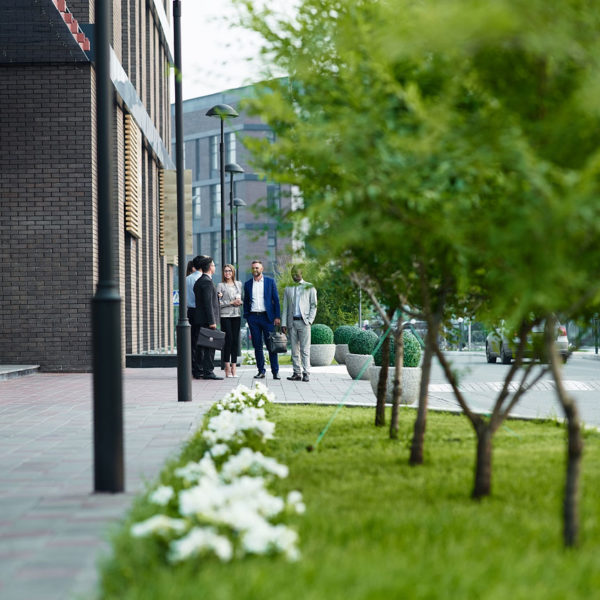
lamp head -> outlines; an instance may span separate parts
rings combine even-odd
[[[245,201],[243,199],[239,198],[234,198],[233,202],[235,207],[242,207],[247,205]]]
[[[235,109],[230,106],[226,104],[218,104],[209,109],[206,114],[208,116],[214,116],[223,119],[227,117],[238,117],[239,115]]]
[[[224,169],[225,171],[233,174],[234,173],[244,173],[244,169],[239,165],[236,163],[229,163],[225,165]]]

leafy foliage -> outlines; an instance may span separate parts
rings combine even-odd
[[[378,337],[372,330],[357,330],[355,334],[350,339],[348,343],[348,349],[351,354],[361,354],[368,355],[372,353],[378,341]]]
[[[406,367],[417,367],[420,363],[422,352],[421,346],[415,336],[410,331],[403,331],[403,338],[404,347],[403,366]],[[395,366],[395,342],[394,337],[390,335],[390,353],[389,366]],[[381,346],[374,355],[374,361],[375,365],[380,366],[382,365],[382,350]]]
[[[343,325],[334,330],[334,342],[337,344],[348,344],[350,340],[358,330],[355,326]]]
[[[311,327],[311,344],[315,345],[328,344],[334,344],[334,335],[332,330],[329,326],[322,324],[313,324]]]

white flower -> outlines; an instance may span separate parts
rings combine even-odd
[[[233,548],[231,542],[224,536],[218,534],[215,529],[209,527],[205,528],[195,527],[184,537],[178,540],[173,541],[170,545],[169,558],[170,562],[179,562],[198,554],[205,550],[213,551],[222,561],[229,561],[233,555]]]
[[[298,514],[304,514],[306,507],[303,501],[302,494],[298,491],[294,490],[289,492],[287,498],[287,504]]]
[[[217,444],[211,447],[209,451],[208,451],[212,457],[218,457],[222,456],[226,454],[230,451],[230,449],[228,445],[221,443],[223,444]]]
[[[245,432],[253,432],[259,435],[263,442],[273,438],[275,424],[266,419],[264,409],[250,406],[244,408],[241,412],[233,412],[226,409],[210,419],[207,424],[207,428],[203,433],[204,439],[211,445],[223,442],[237,442],[239,443],[244,441]]]
[[[214,463],[210,454],[206,453],[201,460],[197,462],[189,462],[183,467],[177,468],[174,474],[190,483],[194,483],[203,478],[215,479],[219,477]]]
[[[263,473],[268,473],[280,478],[284,478],[288,476],[289,470],[287,466],[279,463],[274,459],[269,457],[265,457],[261,452],[255,452],[251,449],[246,447],[241,449],[238,454],[230,457],[222,467],[221,472],[222,477],[227,480],[231,480],[240,475],[246,473],[253,475],[259,475]]]
[[[296,545],[298,540],[298,536],[296,532],[282,524],[272,525],[264,520],[263,524],[245,532],[242,537],[242,543],[246,552],[256,554],[265,554],[271,551],[280,551],[284,553],[289,560],[296,560],[300,557]]]
[[[162,515],[156,515],[144,521],[134,524],[131,528],[131,535],[134,537],[145,537],[151,534],[167,535],[171,533],[183,533],[187,527],[187,522],[182,519],[175,519]]]
[[[150,502],[163,506],[166,506],[170,500],[174,495],[174,491],[172,487],[168,486],[160,486],[150,494],[149,497]]]

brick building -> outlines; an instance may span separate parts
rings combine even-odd
[[[239,113],[239,117],[225,120],[224,129],[225,150],[224,163],[236,163],[244,169],[244,173],[234,175],[234,196],[243,199],[247,206],[238,209],[239,266],[238,279],[243,281],[251,276],[249,263],[256,257],[263,261],[265,273],[272,276],[277,270],[285,267],[289,253],[290,236],[282,235],[277,222],[289,211],[291,200],[289,189],[259,177],[251,166],[249,153],[243,145],[244,136],[269,137],[273,135],[272,130],[256,117],[246,114],[240,107],[240,101],[254,93],[254,86],[247,86],[183,101],[184,156],[186,169],[192,172],[193,253],[214,256],[216,269],[215,281],[220,280],[221,271],[220,222],[220,182],[219,159],[220,118],[206,116],[208,109],[219,104],[231,105]],[[225,216],[226,240],[230,235],[229,205],[230,201],[230,174],[225,172],[225,191],[226,207]],[[230,252],[228,243],[226,255],[229,262]]]
[[[91,337],[90,308],[97,280],[97,217],[94,44],[94,0],[0,0],[0,239],[0,364],[38,364],[47,371],[88,371],[91,366]],[[114,0],[111,75],[115,88],[114,121],[114,200],[116,204],[118,277],[122,302],[123,352],[136,353],[173,345],[172,285],[173,265],[165,248],[161,181],[165,170],[175,168],[168,148],[171,135],[168,71],[172,54],[169,37],[170,4],[169,0]]]

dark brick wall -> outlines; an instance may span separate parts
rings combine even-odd
[[[48,370],[88,370],[90,363],[90,299],[93,292],[93,264],[92,141],[91,98],[92,86],[90,66],[85,65],[0,66],[0,330],[0,363],[10,364],[34,363]]]

